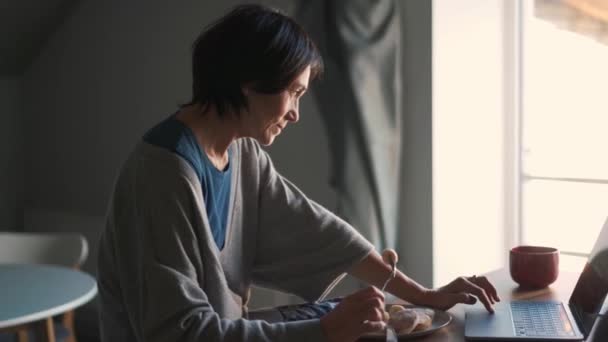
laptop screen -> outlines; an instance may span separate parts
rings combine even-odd
[[[595,319],[602,308],[608,291],[608,219],[602,229],[588,260],[576,285],[569,302],[571,309],[584,330],[585,337],[588,335],[595,321]]]

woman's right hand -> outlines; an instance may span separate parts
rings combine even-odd
[[[328,342],[349,342],[354,341],[363,334],[378,331],[384,331],[386,324],[383,320],[384,316],[384,294],[378,289],[372,286],[354,293],[343,298],[336,308],[321,318],[321,325]]]

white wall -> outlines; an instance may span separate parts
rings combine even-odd
[[[22,227],[22,219],[21,215],[22,203],[22,188],[23,180],[22,175],[21,136],[21,119],[22,115],[21,104],[21,79],[16,77],[11,78],[0,78],[0,191],[0,230],[20,230]]]
[[[433,251],[435,285],[440,285],[459,275],[472,275],[501,267],[504,263],[504,228],[502,220],[504,207],[503,194],[504,169],[503,142],[504,137],[503,120],[503,23],[502,0],[433,0],[433,7]]]

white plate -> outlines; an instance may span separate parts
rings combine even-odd
[[[434,309],[425,307],[413,305],[403,305],[404,307],[409,308],[423,308],[428,309],[434,311],[434,315],[431,327],[427,329],[418,331],[414,331],[410,333],[398,333],[397,335],[400,340],[403,339],[412,338],[427,335],[432,333],[448,325],[452,320],[452,316],[448,313],[444,311]],[[383,331],[379,331],[381,332],[376,332],[364,334],[362,337],[369,338],[385,338],[387,334]],[[393,305],[391,304],[387,304],[387,309]]]

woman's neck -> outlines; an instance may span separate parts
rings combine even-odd
[[[238,116],[227,113],[224,117],[220,117],[213,106],[209,106],[203,111],[202,107],[198,105],[190,105],[182,108],[177,114],[176,118],[185,124],[192,130],[199,145],[207,157],[218,170],[224,170],[228,162],[228,149],[231,143],[239,137],[238,130],[239,125]]]

